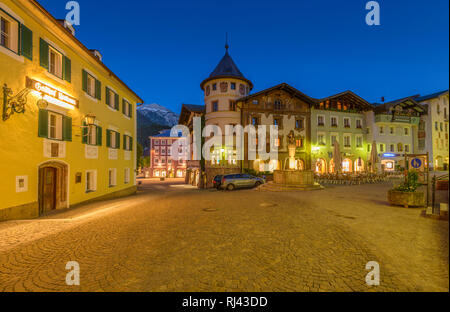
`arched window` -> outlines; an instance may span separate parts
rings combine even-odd
[[[397,147],[398,152],[402,152],[403,150],[403,144],[402,143],[398,143],[398,147],[397,145],[398,149]]]

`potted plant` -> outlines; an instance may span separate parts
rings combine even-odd
[[[419,176],[417,171],[411,170],[406,173],[405,181],[401,184],[388,191],[388,200],[391,205],[402,206],[406,208],[411,207],[421,207],[425,205],[425,194],[416,190],[421,185],[418,181]]]

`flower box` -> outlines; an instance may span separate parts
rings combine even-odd
[[[390,204],[391,205],[398,206],[402,206],[406,208],[411,207],[421,207],[425,206],[425,196],[423,192],[406,192],[393,190],[389,190],[388,193],[388,200]]]

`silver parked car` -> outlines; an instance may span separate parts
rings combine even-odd
[[[246,188],[257,187],[265,183],[265,179],[257,177],[247,174],[229,174],[231,175],[226,175],[222,176],[222,178],[220,186],[221,189],[225,189],[230,191],[235,189],[242,188]]]

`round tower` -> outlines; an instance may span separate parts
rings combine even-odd
[[[228,45],[225,45],[226,52],[221,60],[210,76],[201,83],[201,88],[204,92],[205,114],[205,121],[206,125],[217,125],[221,127],[223,134],[225,134],[225,125],[235,125],[240,124],[240,113],[236,106],[236,100],[249,94],[253,86],[252,82],[244,77],[228,53]]]

